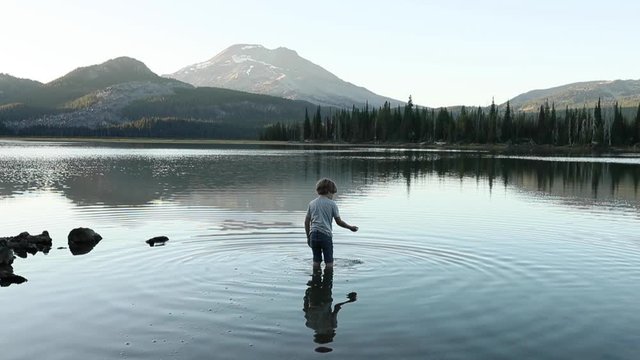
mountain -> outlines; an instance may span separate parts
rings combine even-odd
[[[510,106],[517,111],[536,111],[547,101],[550,103],[555,103],[556,108],[562,109],[568,106],[571,108],[593,107],[600,97],[603,105],[608,105],[613,104],[616,100],[622,107],[637,107],[640,102],[640,80],[615,80],[613,81],[594,81],[574,83],[546,89],[533,90],[517,96],[510,100]]]
[[[132,58],[120,57],[100,64],[79,68],[47,84],[17,78],[7,75],[0,75],[0,134],[29,135],[99,135],[184,137],[255,138],[263,127],[274,122],[288,123],[303,120],[306,109],[316,108],[314,104],[269,96],[218,88],[197,88],[177,80],[160,77],[147,68],[145,64]]]
[[[101,64],[78,68],[63,76],[46,84],[32,94],[32,103],[41,106],[61,106],[68,102],[95,91],[119,84],[130,82],[144,82],[169,85],[168,87],[186,85],[176,81],[161,77],[154,73],[143,63],[135,59],[127,57],[120,57],[106,61]]]
[[[7,74],[0,73],[0,104],[5,104],[19,101],[25,97],[28,94],[43,85],[42,83],[33,80],[17,78]]]
[[[382,106],[386,100],[394,106],[403,102],[378,95],[366,89],[342,80],[323,68],[299,56],[295,51],[282,47],[271,50],[260,45],[238,44],[225,49],[210,60],[185,67],[175,73],[164,76],[185,82],[198,87],[219,87],[298,100],[305,100],[319,105],[351,108],[353,105],[362,106],[367,102],[374,107]]]

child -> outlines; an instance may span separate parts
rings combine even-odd
[[[336,224],[353,232],[358,231],[358,227],[349,225],[341,219],[339,213],[337,205],[332,199],[337,190],[336,184],[331,179],[323,178],[316,183],[316,190],[319,196],[310,202],[308,208],[305,220],[305,229],[307,237],[307,243],[312,248],[313,254],[313,268],[319,268],[324,256],[325,265],[327,269],[333,268],[332,220],[335,219]]]

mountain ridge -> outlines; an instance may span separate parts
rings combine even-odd
[[[510,106],[516,111],[536,111],[539,107],[547,102],[555,104],[556,108],[564,108],[567,106],[571,108],[592,107],[597,103],[599,98],[604,105],[611,105],[615,102],[624,107],[632,107],[637,106],[640,101],[640,80],[601,80],[578,82],[562,85],[544,89],[534,89],[516,96],[509,100]]]
[[[10,75],[11,74],[0,73],[0,104],[18,101],[31,92],[43,85],[42,83],[33,80],[20,78]]]
[[[275,123],[290,124],[303,121],[305,112],[312,113],[315,108],[328,102],[321,97],[330,93],[332,103],[340,103],[347,107],[364,107],[363,103],[354,103],[348,92],[340,96],[340,91],[326,90],[317,78],[335,80],[351,89],[367,90],[341,80],[321,67],[299,57],[295,51],[285,48],[269,50],[260,45],[242,44],[227,48],[220,56],[184,69],[198,70],[221,63],[230,67],[243,66],[228,74],[233,79],[243,73],[262,72],[263,79],[294,78],[303,70],[302,78],[314,85],[315,97],[310,100],[293,100],[278,96],[207,86],[197,87],[179,80],[161,77],[153,72],[141,61],[128,57],[117,57],[98,64],[78,68],[46,84],[5,74],[0,74],[0,133],[7,134],[30,134],[29,129],[37,128],[42,130],[39,134],[69,134],[72,128],[98,129],[120,127],[129,124],[136,129],[151,122],[162,127],[165,135],[174,129],[180,134],[188,134],[180,127],[185,125],[193,131],[200,131],[220,137],[227,135],[251,137],[267,125]],[[568,84],[546,89],[535,89],[510,99],[511,111],[536,111],[547,101],[558,109],[568,106],[573,108],[592,107],[600,98],[604,106],[617,102],[628,113],[637,109],[640,102],[640,80],[602,80]],[[296,82],[281,81],[277,84],[283,89],[295,90]],[[271,56],[258,58],[252,55],[252,51]],[[369,103],[369,109],[377,107],[375,103]],[[210,131],[215,124],[219,125],[218,130]],[[456,107],[447,107],[456,114]],[[288,67],[293,58],[294,64]],[[296,67],[304,65],[302,70]]]
[[[0,93],[21,86],[22,92],[11,91],[12,97],[0,98],[0,133],[12,134],[53,135],[96,134],[105,129],[123,134],[141,134],[140,126],[148,128],[142,134],[160,134],[169,136],[173,130],[177,134],[199,136],[207,135],[224,138],[230,134],[237,138],[254,138],[261,128],[274,121],[291,122],[301,119],[308,108],[316,108],[314,104],[269,96],[216,88],[196,88],[180,81],[161,77],[151,71],[144,63],[130,57],[119,57],[94,65],[78,68],[46,84],[4,75],[0,76]]]
[[[362,106],[368,103],[373,106],[382,106],[386,100],[394,106],[405,103],[398,100],[378,95],[365,88],[343,80],[320,66],[298,55],[297,51],[282,47],[268,49],[258,44],[235,44],[225,49],[209,60],[184,67],[174,73],[163,76],[179,80],[195,86],[211,86],[275,96],[297,100],[304,100],[321,105],[348,108],[354,105]]]

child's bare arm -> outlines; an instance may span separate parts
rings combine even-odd
[[[306,237],[309,238],[310,232],[310,228],[311,218],[309,213],[308,212],[305,218],[304,224],[305,228]]]
[[[353,232],[359,231],[357,226],[352,226],[343,221],[340,217],[336,217],[335,220],[336,224],[340,226],[341,227],[351,230]]]

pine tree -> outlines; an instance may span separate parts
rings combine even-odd
[[[497,112],[497,108],[494,102],[493,98],[492,97],[492,102],[490,108],[488,121],[489,121],[487,129],[487,142],[490,143],[494,143],[496,140],[496,132],[498,116]]]
[[[317,109],[315,114],[313,118],[311,135],[312,133],[312,139],[317,140],[321,139],[323,137],[322,128],[321,107],[317,105]]]
[[[474,138],[473,129],[473,125],[470,117],[465,106],[462,106],[458,120],[460,124],[462,141],[466,143],[472,142]]]
[[[617,146],[622,145],[629,139],[625,139],[625,121],[620,107],[617,102],[614,105],[614,115],[613,122],[611,128],[610,141],[609,145],[613,145]]]
[[[412,96],[410,94],[406,107],[405,105],[404,114],[401,123],[401,134],[402,140],[415,141],[416,130],[414,126],[414,116],[413,109],[414,105],[412,100]]]
[[[479,143],[486,143],[486,131],[484,131],[485,127],[485,116],[482,107],[479,106],[476,111],[474,116],[475,120],[475,124],[476,142]]]
[[[376,137],[377,135],[377,140],[382,141],[388,141],[389,137],[392,133],[390,129],[391,123],[391,109],[389,101],[385,101],[382,109],[378,113],[377,121],[376,127],[377,125]]]
[[[557,115],[556,117],[555,103],[553,102],[552,104],[550,118],[550,127],[552,131],[552,142],[554,145],[558,145],[559,141],[559,129]]]
[[[603,143],[604,141],[604,127],[602,115],[601,103],[601,99],[599,98],[596,106],[594,109],[594,115],[592,127],[592,142]]]
[[[446,108],[442,107],[439,111],[436,120],[437,125],[436,130],[436,139],[444,141],[450,140],[449,127],[450,116]]]
[[[537,132],[537,143],[542,144],[546,143],[546,119],[547,115],[546,113],[546,109],[544,105],[541,105],[540,108],[538,115]]]
[[[308,140],[312,138],[312,134],[310,118],[309,117],[307,108],[305,108],[305,115],[303,129],[303,138],[304,140]]]
[[[639,103],[636,115],[634,120],[634,124],[633,129],[634,127],[633,136],[633,142],[631,143],[635,144],[640,143],[640,103]]]
[[[510,103],[508,100],[506,106],[502,124],[501,138],[503,142],[513,141],[513,135],[512,128],[513,128],[511,111],[510,107]]]
[[[567,128],[567,142],[569,146],[573,146],[573,127],[574,129],[573,120],[573,112],[570,112],[568,105],[567,105],[565,109],[565,124]]]
[[[579,133],[580,143],[584,145],[590,143],[592,140],[591,136],[593,132],[592,130],[591,121],[590,117],[585,105],[580,113],[579,121],[580,125],[580,131]]]
[[[580,131],[581,127],[580,116],[580,110],[576,108],[573,112],[573,123],[574,121],[572,134],[573,136],[573,144],[578,144],[579,142]]]

